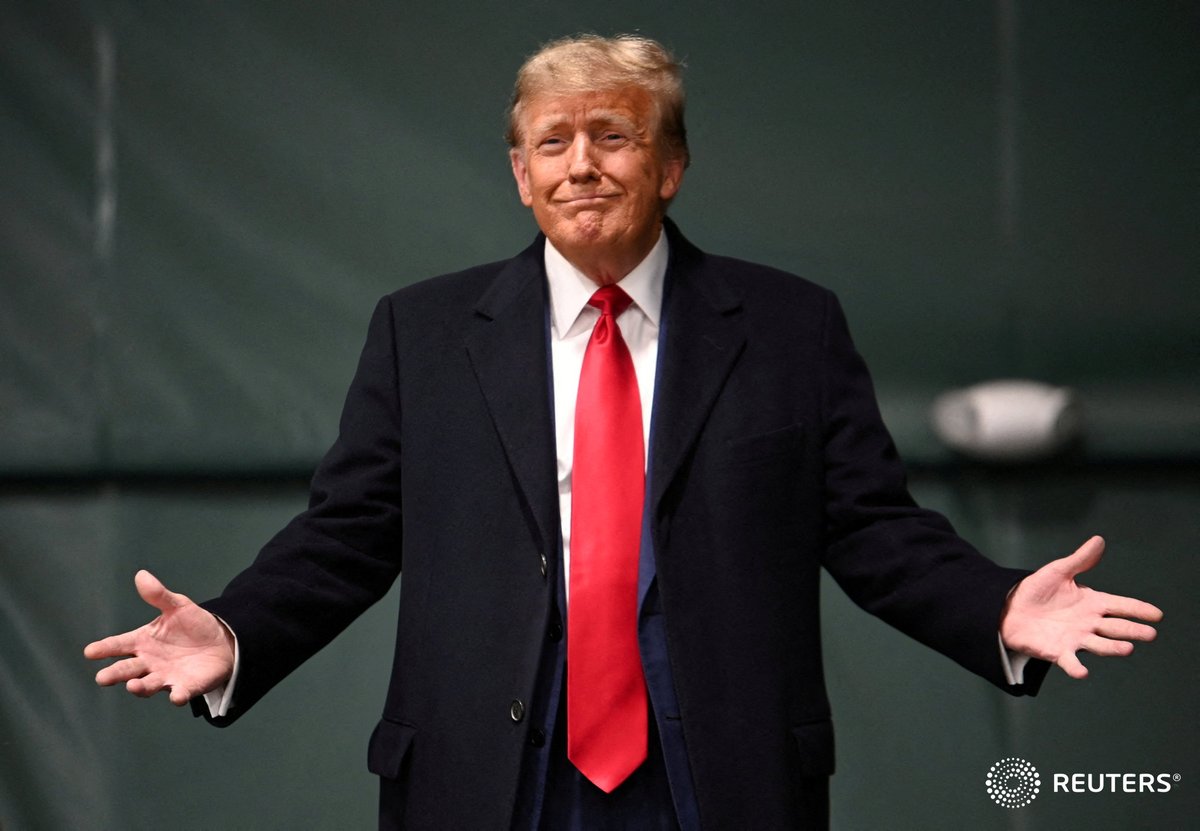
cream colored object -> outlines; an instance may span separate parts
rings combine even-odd
[[[1078,396],[1073,390],[1028,380],[996,380],[945,393],[936,398],[931,408],[932,426],[938,437],[949,447],[977,459],[1004,462],[1032,461],[1052,455],[1076,439],[1082,427],[1082,409]]]

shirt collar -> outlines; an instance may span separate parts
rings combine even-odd
[[[547,239],[544,248],[545,267],[549,285],[552,316],[551,324],[555,337],[561,339],[567,336],[598,286],[582,272],[573,266]],[[666,234],[661,231],[658,240],[644,259],[618,283],[654,326],[658,326],[661,314],[664,281],[669,255],[669,248]]]

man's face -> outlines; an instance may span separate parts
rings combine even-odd
[[[666,201],[676,194],[683,174],[683,161],[664,159],[652,98],[643,89],[631,88],[560,96],[541,96],[525,102],[521,119],[521,145],[511,151],[512,166],[522,202],[532,209],[538,225],[555,247],[576,265],[600,259],[634,267],[657,239]],[[620,279],[623,273],[609,276],[605,281]]]

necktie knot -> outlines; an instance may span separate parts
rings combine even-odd
[[[622,314],[633,302],[627,293],[616,284],[601,287],[593,294],[587,303],[600,310],[601,315],[611,315],[614,319]]]

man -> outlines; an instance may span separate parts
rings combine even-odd
[[[88,658],[130,656],[100,671],[96,679],[146,697],[166,688],[177,705],[206,694],[209,719],[230,723],[404,576],[393,674],[384,712],[370,743],[369,768],[381,777],[381,826],[415,828],[793,828],[825,826],[834,743],[819,654],[818,577],[823,565],[858,604],[1013,694],[1033,694],[1052,661],[1074,678],[1087,675],[1074,652],[1127,655],[1134,640],[1151,640],[1160,612],[1150,604],[1082,589],[1073,580],[1102,556],[1098,537],[1031,575],[997,567],[956,536],[944,518],[915,506],[834,296],[797,276],[699,251],[664,216],[689,164],[679,66],[659,44],[642,38],[579,37],[551,43],[525,63],[518,76],[510,120],[511,165],[521,199],[543,233],[517,257],[422,283],[384,297],[375,312],[335,443],[313,478],[311,503],[217,599],[200,607],[141,571],[137,590],[163,614],[146,627],[88,645]]]

